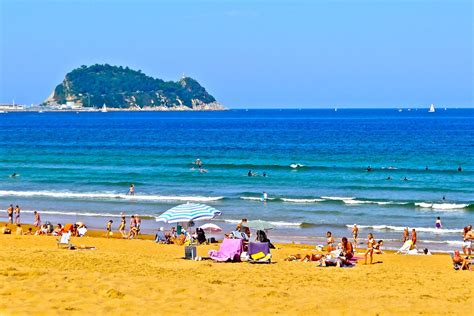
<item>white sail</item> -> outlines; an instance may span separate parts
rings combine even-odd
[[[431,104],[428,112],[432,113],[435,112],[435,108],[433,104]]]
[[[105,103],[104,103],[102,108],[101,111],[102,112],[107,112],[107,108]]]

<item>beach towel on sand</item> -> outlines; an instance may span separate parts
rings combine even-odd
[[[407,240],[403,245],[396,253],[408,254],[408,253],[412,247],[413,246],[413,242],[411,240]]]
[[[213,250],[209,251],[209,255],[213,260],[221,262],[230,261],[240,261],[240,257],[242,250],[242,239],[230,239],[226,238],[221,245],[219,251]]]
[[[270,246],[269,242],[250,242],[248,246],[248,248],[249,262],[254,263],[270,263],[271,261]],[[257,254],[262,254],[258,258],[253,256]]]

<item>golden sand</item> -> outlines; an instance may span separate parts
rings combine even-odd
[[[150,240],[126,240],[89,237],[71,239],[74,245],[96,246],[97,250],[76,250],[58,249],[55,236],[30,236],[0,235],[0,314],[106,314],[122,315],[191,314],[224,315],[257,313],[264,314],[298,314],[302,315],[335,314],[451,314],[472,313],[474,305],[474,272],[453,270],[449,255],[417,256],[407,256],[390,254],[378,255],[374,259],[383,263],[364,265],[361,261],[355,268],[343,269],[332,267],[318,269],[314,263],[288,262],[281,260],[290,254],[301,253],[311,253],[311,247],[300,245],[278,245],[278,249],[273,251],[274,265],[254,265],[247,263],[214,263],[208,260],[202,261],[183,260],[183,246],[157,244]],[[198,256],[206,256],[209,249],[217,249],[218,245],[198,246]]]

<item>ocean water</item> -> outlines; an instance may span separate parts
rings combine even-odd
[[[429,113],[424,109],[399,112],[395,109],[375,110],[329,110],[236,110],[220,112],[147,112],[69,113],[0,113],[0,202],[5,210],[11,202],[22,207],[24,221],[31,221],[31,211],[40,210],[43,220],[60,221],[82,220],[93,226],[102,227],[108,219],[117,217],[120,213],[145,215],[144,227],[151,231],[162,225],[153,219],[170,207],[188,201],[204,202],[217,208],[224,213],[214,222],[228,230],[243,217],[268,221],[277,227],[269,233],[275,240],[320,243],[326,231],[332,231],[336,237],[351,236],[349,226],[357,222],[363,238],[369,232],[396,245],[405,226],[418,228],[418,238],[431,249],[442,250],[460,246],[462,226],[474,223],[474,109],[450,109]],[[207,173],[201,173],[191,164],[197,157],[202,160]],[[433,229],[436,216],[441,217],[445,230]],[[131,183],[136,185],[136,197],[125,196]],[[263,204],[261,197],[263,191],[268,192],[269,200]],[[251,177],[247,176],[249,170],[259,175]],[[13,173],[21,174],[15,178],[8,177]],[[0,219],[6,218],[6,212],[1,212]]]

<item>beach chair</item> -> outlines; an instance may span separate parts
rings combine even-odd
[[[248,245],[248,262],[251,263],[271,263],[271,260],[272,256],[270,252],[270,243],[268,242],[250,242]]]
[[[60,238],[58,239],[57,244],[58,248],[62,247],[65,248],[70,248],[74,246],[70,243],[71,232],[66,233],[62,234]]]
[[[222,262],[232,261],[232,262],[236,261],[240,261],[240,256],[242,252],[243,247],[243,243],[242,239],[235,239],[225,238],[218,251],[214,250],[209,251],[209,257],[215,261]]]

